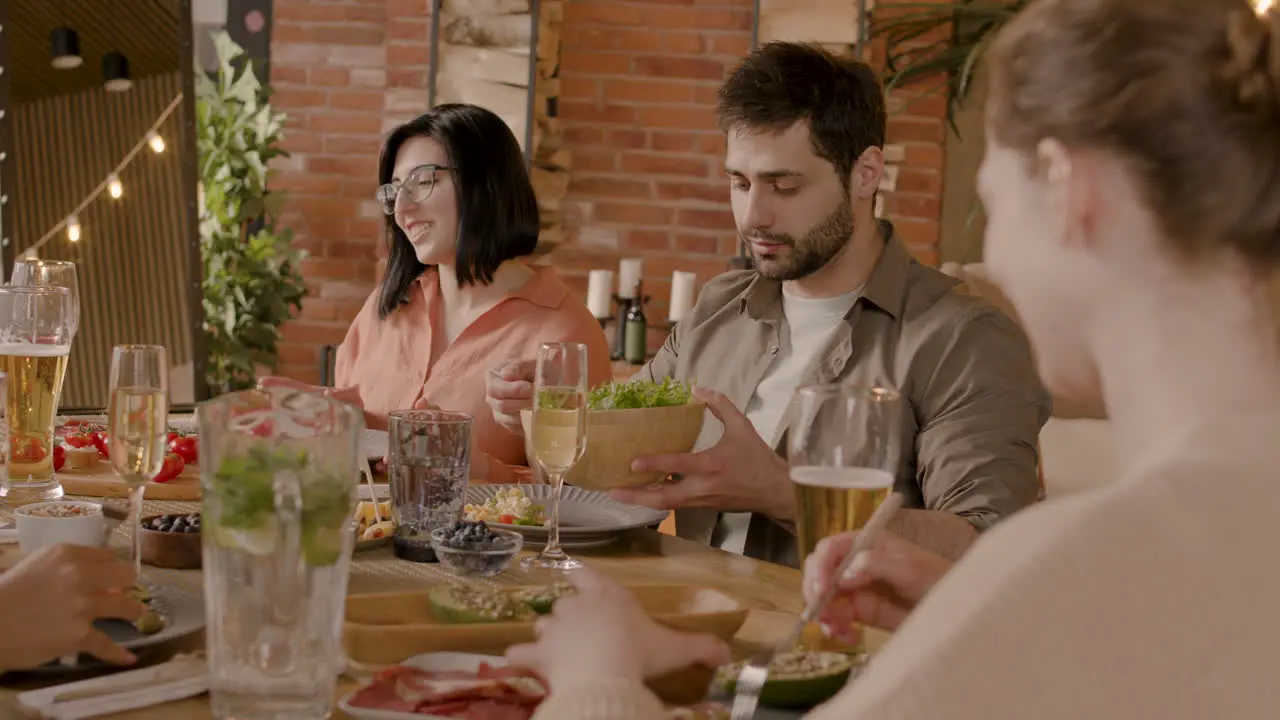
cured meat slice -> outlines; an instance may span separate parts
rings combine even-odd
[[[352,706],[470,720],[528,720],[547,693],[545,685],[534,673],[524,669],[489,666],[483,663],[476,672],[454,671],[427,671],[405,666],[388,668],[377,673],[370,685],[358,691],[349,702]]]

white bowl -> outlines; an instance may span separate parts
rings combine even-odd
[[[78,501],[52,501],[31,504],[20,507],[14,512],[18,542],[23,553],[32,553],[48,545],[71,544],[96,547],[105,544],[107,527],[102,505],[97,503]],[[83,513],[78,515],[56,516],[46,514],[53,510],[73,508],[80,508]]]

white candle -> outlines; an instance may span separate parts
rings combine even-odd
[[[627,258],[620,261],[618,295],[623,298],[633,298],[635,293],[635,287],[642,277],[643,259],[637,258]]]
[[[607,318],[613,315],[611,297],[613,278],[613,271],[605,269],[598,269],[589,271],[587,302],[588,308],[595,318]]]
[[[673,323],[680,322],[693,309],[695,297],[696,274],[690,272],[674,271],[672,277],[672,287],[668,320]]]

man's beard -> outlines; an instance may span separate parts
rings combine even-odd
[[[854,222],[851,202],[846,198],[826,219],[806,233],[801,240],[797,241],[789,235],[758,231],[741,237],[748,242],[753,239],[789,246],[792,250],[789,258],[783,259],[776,256],[761,259],[752,248],[753,261],[757,272],[763,277],[773,280],[786,281],[804,278],[822,269],[838,254],[851,239]]]

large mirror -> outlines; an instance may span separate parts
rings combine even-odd
[[[60,405],[66,413],[106,407],[111,346],[122,343],[162,344],[169,350],[172,406],[188,404],[204,398],[194,144],[193,140],[192,25],[190,3],[177,0],[132,0],[108,3],[97,0],[3,0],[0,23],[0,153],[4,273],[8,281],[15,261],[27,257],[75,262],[79,285],[81,314]]]

